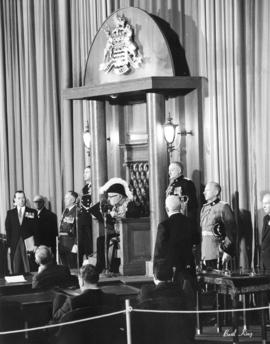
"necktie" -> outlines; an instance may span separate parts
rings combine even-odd
[[[20,226],[22,224],[23,218],[22,208],[19,208],[19,218]]]

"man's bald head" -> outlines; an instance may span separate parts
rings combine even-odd
[[[180,212],[181,206],[181,204],[179,196],[174,195],[170,195],[166,198],[165,203],[166,210],[169,216],[171,213],[175,213]]]

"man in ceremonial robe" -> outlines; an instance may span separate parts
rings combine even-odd
[[[105,236],[99,236],[97,239],[97,260],[96,267],[98,272],[101,273],[104,269],[108,268],[109,271],[113,273],[118,273],[120,263],[119,258],[114,258],[114,248],[118,246],[120,232],[119,231],[119,220],[125,218],[140,217],[142,213],[142,207],[133,201],[133,196],[126,181],[120,178],[112,178],[100,188],[100,194],[103,195],[102,201],[97,203],[92,207],[90,209],[91,213],[101,222],[106,221],[107,241],[107,248],[111,256],[110,262],[106,262],[105,251]],[[109,250],[112,246],[113,250]]]

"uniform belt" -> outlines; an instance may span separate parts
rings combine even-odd
[[[64,232],[60,232],[59,235],[60,236],[68,236],[68,233]]]

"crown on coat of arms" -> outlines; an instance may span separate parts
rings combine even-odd
[[[112,30],[107,26],[104,31],[105,31],[107,38],[107,42],[104,51],[104,61],[100,65],[100,69],[108,73],[112,71],[116,74],[125,74],[129,72],[133,68],[138,69],[142,62],[142,56],[137,45],[134,41],[134,30],[123,15],[117,15],[115,18],[115,26]]]

